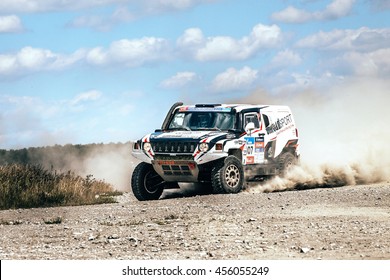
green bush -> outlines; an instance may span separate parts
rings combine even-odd
[[[113,187],[104,181],[96,180],[90,175],[84,178],[71,172],[63,173],[58,173],[54,171],[45,170],[41,165],[31,165],[12,164],[0,166],[0,209],[43,207],[105,203],[112,203],[116,200],[111,196],[120,194],[113,191]]]

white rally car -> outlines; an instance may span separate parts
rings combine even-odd
[[[195,182],[203,184],[213,193],[237,193],[243,189],[244,181],[258,180],[267,176],[282,174],[287,168],[297,162],[300,155],[298,133],[290,108],[286,106],[233,104],[208,104],[186,105],[175,103],[169,111],[161,128],[133,143],[133,156],[142,161],[136,167],[133,173],[131,182],[133,193],[138,200],[149,200],[158,199],[166,188],[179,187],[178,182]]]

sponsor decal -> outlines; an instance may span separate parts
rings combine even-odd
[[[283,128],[292,123],[292,115],[290,114],[282,118],[278,118],[278,120],[273,123],[266,128],[267,133],[270,134],[278,131]]]
[[[244,160],[244,164],[250,164],[263,163],[264,161],[264,135],[261,135],[257,137],[244,137],[245,141],[244,149],[243,150]]]
[[[247,144],[253,145],[255,142],[255,137],[247,137],[243,138],[245,139]]]
[[[167,138],[189,138],[196,139],[204,136],[209,132],[199,131],[175,131],[173,132],[168,132],[162,133],[158,135],[153,135],[150,137],[154,139]]]
[[[246,159],[246,164],[254,164],[254,156],[247,156]]]
[[[255,163],[263,163],[264,161],[264,154],[256,154],[255,157]]]
[[[260,137],[255,137],[255,142],[264,142],[264,135],[260,135]]]
[[[179,110],[179,112],[191,112],[195,111],[200,112],[231,112],[232,110],[232,108],[220,107],[191,107],[187,106],[185,107],[181,107]]]
[[[154,161],[159,165],[184,165],[192,164],[194,163],[193,161],[189,161],[177,160],[179,161],[173,160],[156,160],[158,161]]]
[[[179,112],[183,112],[188,110],[189,107],[187,106],[185,107],[181,107],[179,110]]]
[[[264,142],[255,142],[255,148],[264,148]]]

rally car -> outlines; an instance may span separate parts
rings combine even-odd
[[[191,182],[203,184],[211,193],[238,193],[243,189],[245,181],[258,180],[268,176],[281,175],[287,169],[298,161],[300,157],[298,131],[291,111],[288,106],[237,104],[204,104],[188,105],[178,102],[171,107],[161,127],[153,132],[134,142],[132,155],[142,161],[134,169],[131,182],[132,191],[138,200],[154,200],[160,197],[164,189],[179,187],[179,182]]]

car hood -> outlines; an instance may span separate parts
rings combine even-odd
[[[150,136],[150,140],[151,142],[158,141],[173,141],[177,140],[184,141],[188,141],[203,140],[208,138],[212,139],[219,138],[217,139],[225,138],[228,134],[227,132],[213,131],[185,131],[181,130],[179,131],[165,131],[152,133]]]

